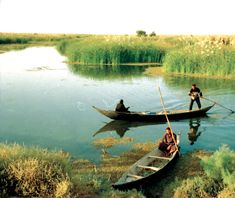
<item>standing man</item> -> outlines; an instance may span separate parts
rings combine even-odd
[[[196,84],[192,84],[192,87],[188,95],[191,96],[191,100],[189,108],[189,110],[192,110],[193,104],[195,100],[197,104],[199,109],[201,109],[200,97],[202,97],[202,93],[198,87],[197,88]]]

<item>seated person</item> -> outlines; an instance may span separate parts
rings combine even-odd
[[[167,126],[166,131],[162,140],[160,143],[158,148],[166,154],[166,156],[170,156],[176,149],[176,148],[172,135],[172,133],[174,134],[174,138],[176,142],[176,137],[175,133],[172,132],[171,132],[171,130],[169,126],[168,128]]]
[[[130,112],[127,110],[131,107],[127,107],[127,109],[123,103],[123,100],[121,99],[119,103],[117,105],[115,111],[122,112]]]

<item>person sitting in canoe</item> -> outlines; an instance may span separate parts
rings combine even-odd
[[[200,97],[202,97],[202,93],[198,87],[197,88],[196,84],[192,84],[192,89],[191,87],[189,94],[187,95],[191,96],[191,100],[189,108],[189,110],[192,110],[193,104],[195,100],[197,104],[199,109],[201,108]]]
[[[158,148],[166,154],[166,156],[170,156],[176,149],[176,147],[173,139],[172,134],[173,133],[175,141],[176,141],[176,134],[172,132],[171,131],[170,127],[168,127],[167,126],[166,131],[161,142],[160,143]]]
[[[125,107],[123,99],[119,100],[121,101],[116,105],[116,107],[115,111],[120,112],[130,112],[127,110],[131,107]]]

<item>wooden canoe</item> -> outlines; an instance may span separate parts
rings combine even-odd
[[[164,175],[169,169],[175,163],[179,156],[179,152],[175,151],[170,157],[166,157],[164,153],[157,148],[156,148],[144,156],[131,166],[121,177],[117,182],[112,185],[115,189],[124,190],[135,188],[139,189],[138,188],[142,187],[147,184],[151,181],[162,178]],[[180,135],[177,135],[177,143],[179,146],[180,139]]]
[[[105,116],[109,117],[111,119],[117,120],[136,121],[141,121],[160,122],[166,122],[166,117],[163,111],[159,112],[119,112],[111,110],[106,110],[98,108],[94,106],[93,106],[97,111]],[[191,118],[203,116],[205,116],[207,111],[209,111],[215,104],[212,105],[204,108],[199,109],[189,110],[181,110],[167,111],[167,113],[169,120],[177,120]]]

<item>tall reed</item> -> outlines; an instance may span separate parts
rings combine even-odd
[[[234,66],[235,58],[235,50],[232,46],[228,45],[223,45],[225,44],[219,41],[215,42],[211,42],[199,41],[171,51],[165,56],[164,63],[164,67],[167,72],[171,72],[183,74],[197,74],[205,76],[212,76],[235,77],[235,64]]]
[[[109,36],[97,37],[93,37],[85,38],[72,42],[61,42],[57,47],[60,52],[68,56],[70,62],[76,62],[80,64],[86,65],[90,64],[99,65],[109,64],[110,65],[117,65],[121,63],[135,63],[158,62],[162,62],[165,52],[163,48],[157,46],[157,44],[148,39],[142,38],[131,37],[121,36]]]

